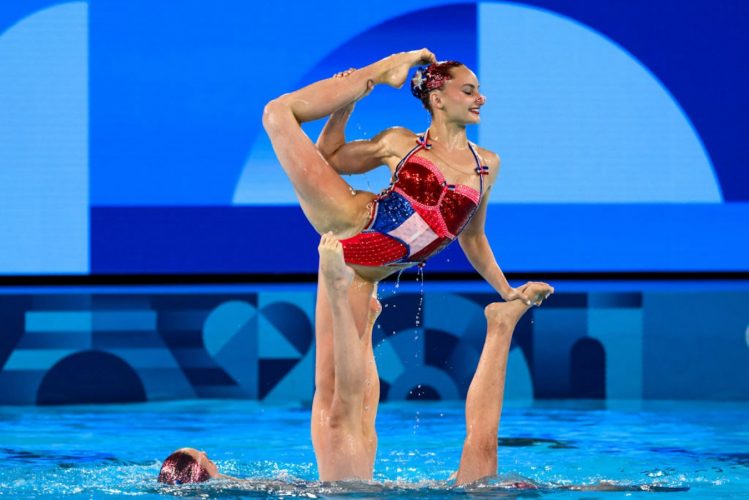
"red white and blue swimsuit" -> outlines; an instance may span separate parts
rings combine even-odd
[[[469,142],[469,147],[476,161],[475,171],[479,177],[480,190],[464,185],[448,185],[441,171],[429,160],[415,154],[423,149],[429,149],[428,133],[418,138],[417,144],[400,162],[396,168],[390,186],[374,199],[369,224],[358,234],[342,241],[345,263],[366,266],[388,266],[401,267],[405,265],[421,263],[444,248],[455,239],[466,226],[477,210],[483,193],[483,177],[488,174],[488,167],[481,164],[478,156]]]

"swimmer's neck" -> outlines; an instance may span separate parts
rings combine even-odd
[[[468,141],[466,131],[466,124],[453,122],[448,122],[436,116],[432,121],[429,128],[429,139],[441,145],[449,151],[463,150],[468,148]]]

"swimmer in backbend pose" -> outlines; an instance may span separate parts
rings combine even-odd
[[[264,111],[263,123],[280,163],[291,181],[307,219],[320,234],[331,232],[342,243],[345,261],[354,271],[353,284],[348,290],[347,303],[356,331],[365,344],[366,357],[360,368],[372,388],[364,399],[364,408],[374,408],[379,396],[371,340],[372,297],[376,294],[376,283],[390,274],[422,262],[457,238],[473,267],[507,301],[518,300],[530,306],[529,283],[513,290],[499,267],[484,232],[489,193],[497,177],[500,161],[496,154],[468,142],[465,126],[480,122],[480,109],[485,103],[475,74],[462,64],[455,62],[436,63],[434,54],[423,49],[393,55],[358,70],[348,71],[282,96],[268,103]],[[421,136],[400,127],[385,130],[370,140],[345,142],[344,128],[355,102],[367,95],[378,83],[400,88],[405,82],[411,67],[421,64],[429,65],[417,71],[411,82],[411,91],[430,112],[432,119],[429,129]],[[315,393],[313,401],[312,437],[316,450],[320,445],[326,408],[330,408],[335,389],[333,330],[334,319],[329,295],[319,276],[316,310],[316,352]],[[341,175],[365,172],[386,164],[392,172],[392,185],[379,195],[362,191],[354,192]],[[316,145],[302,131],[300,124],[331,115]]]

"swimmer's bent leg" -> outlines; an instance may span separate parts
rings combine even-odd
[[[263,116],[263,125],[270,138],[277,157],[292,183],[306,217],[320,234],[331,231],[340,237],[349,236],[365,224],[369,216],[367,205],[375,195],[363,192],[355,195],[348,184],[322,156],[317,148],[300,127],[302,123],[324,117],[355,101],[367,92],[383,72],[383,60],[352,73],[344,78],[331,78],[314,83],[297,91],[281,96],[266,105]]]

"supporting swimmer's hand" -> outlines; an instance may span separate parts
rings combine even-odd
[[[408,76],[411,67],[426,64],[430,64],[436,62],[436,57],[434,53],[425,48],[423,49],[398,53],[380,61],[383,65],[383,71],[376,83],[385,83],[393,87],[398,88],[402,87]]]
[[[544,300],[554,293],[554,288],[547,284],[542,282],[529,282],[517,288],[510,288],[501,294],[502,298],[506,301],[519,300],[530,306],[540,306]]]

